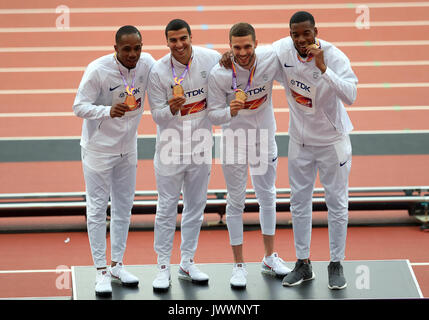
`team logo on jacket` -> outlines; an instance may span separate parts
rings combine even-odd
[[[184,116],[200,112],[206,109],[207,107],[207,103],[206,99],[203,99],[203,100],[185,105],[182,106],[180,112],[181,112],[181,116]]]
[[[254,110],[258,108],[265,102],[266,102],[267,98],[267,94],[262,97],[254,100],[246,101],[243,109],[245,109]]]
[[[312,101],[311,99],[300,94],[296,92],[291,89],[291,92],[293,97],[297,103],[303,106],[310,108],[312,108]]]
[[[291,79],[288,84],[292,98],[295,100],[296,104],[293,105],[305,113],[314,114],[316,111],[317,106],[315,102],[315,98],[317,93],[317,86],[309,85],[305,83],[300,79]]]

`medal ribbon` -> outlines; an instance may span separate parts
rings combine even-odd
[[[255,72],[256,68],[256,61],[255,64],[251,71],[250,72],[247,84],[244,91],[246,94],[248,90],[249,90],[254,77]],[[237,91],[237,74],[235,66],[233,61],[232,66],[232,83],[234,91]]]
[[[126,90],[128,95],[133,96],[133,92],[135,88],[135,84],[136,72],[134,72],[134,76],[132,80],[132,87],[130,88],[127,81],[120,68],[119,63],[116,56],[116,51],[114,56],[116,62],[118,66],[118,69],[122,78],[124,85],[124,86]]]
[[[190,66],[192,62],[192,57],[191,57],[185,69],[181,75],[179,79],[178,79],[173,63],[172,59],[171,58],[171,63],[172,71],[174,79],[175,84],[180,85],[183,81],[186,75],[190,68]]]
[[[310,55],[305,59],[304,59],[301,57],[300,56],[298,52],[297,51],[297,56],[299,61],[303,63],[308,62],[309,62],[314,58],[312,57],[314,56]],[[320,44],[319,40],[317,39],[316,38],[315,43],[318,47],[319,48],[321,47]]]

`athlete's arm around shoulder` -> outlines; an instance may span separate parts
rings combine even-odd
[[[211,70],[209,74],[208,83],[208,100],[207,98],[208,106],[208,116],[211,122],[215,125],[220,125],[229,122],[231,119],[230,107],[227,103],[226,88],[228,82],[225,82],[226,78],[225,77],[226,69],[222,67],[217,63]]]
[[[73,110],[76,116],[90,120],[109,118],[111,106],[99,105],[94,104],[100,96],[102,90],[103,76],[106,72],[105,61],[109,58],[105,56],[94,61],[89,64],[85,71],[79,86],[73,105]]]
[[[287,74],[290,62],[288,63],[292,51],[294,50],[293,43],[290,37],[286,37],[276,41],[271,44],[271,47],[278,59],[279,74],[274,78],[284,86],[287,82],[287,78],[288,74]]]
[[[351,67],[350,61],[344,53],[333,45],[326,42],[322,42],[322,48],[324,48],[325,46],[324,53],[327,69],[322,75],[322,78],[335,92],[338,98],[339,98],[345,103],[349,105],[353,104],[357,96],[357,86],[358,80]]]
[[[263,60],[267,66],[269,71],[272,75],[272,79],[277,81],[284,85],[284,78],[283,69],[279,58],[273,45],[265,45],[256,47],[256,53],[259,59]]]
[[[144,90],[146,91],[148,87],[150,71],[151,71],[156,61],[152,56],[151,54],[144,52],[142,52],[140,57],[141,63],[141,68],[139,71],[144,80]]]
[[[197,54],[201,55],[201,56],[205,63],[210,66],[210,65],[214,66],[218,63],[221,58],[221,54],[217,51],[212,49],[196,46],[194,46],[194,49],[198,50],[197,53]]]

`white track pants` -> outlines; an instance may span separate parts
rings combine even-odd
[[[325,191],[325,197],[328,210],[328,220],[330,255],[331,262],[344,260],[345,252],[348,217],[348,180],[351,167],[351,143],[348,135],[343,140],[333,145],[319,147],[311,146],[303,146],[290,140],[288,152],[288,171],[291,190],[291,209],[296,253],[297,259],[305,259],[310,257],[310,249],[312,222],[312,196],[318,170],[320,179]]]
[[[124,155],[115,156],[96,153],[82,149],[82,160],[86,189],[87,217],[87,225],[88,233],[94,264],[96,268],[106,267],[106,211],[110,196],[111,202],[111,218],[110,222],[111,260],[119,263],[123,260],[129,228],[132,207],[135,194],[137,158],[137,153],[135,152]]]
[[[193,258],[197,248],[199,235],[207,199],[207,191],[211,167],[210,164],[191,164],[187,165],[182,165],[180,169],[176,174],[165,176],[155,168],[156,179],[158,194],[158,201],[155,220],[154,235],[154,249],[158,256],[158,264],[170,264],[170,259],[173,246],[173,241],[176,227],[177,207],[181,190],[183,190],[183,197],[184,205],[181,220],[181,261],[188,261]]]
[[[259,217],[262,234],[267,235],[274,235],[276,227],[276,189],[275,185],[277,164],[278,163],[277,154],[277,147],[275,142],[271,142],[269,150],[269,155],[263,158],[267,158],[263,170],[255,169],[247,164],[222,164],[223,172],[227,187],[226,223],[228,228],[231,245],[239,245],[243,243],[243,212],[245,205],[247,180],[248,176],[248,168],[250,168],[251,181],[259,204]]]

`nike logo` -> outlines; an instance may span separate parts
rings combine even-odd
[[[345,162],[341,163],[340,161],[340,167],[344,166],[347,162],[346,160]]]
[[[278,158],[278,156],[273,159],[272,158],[272,162],[275,162]]]
[[[180,268],[181,270],[188,275],[189,275],[189,271],[184,270],[181,266]]]
[[[109,88],[110,90],[111,91],[112,91],[118,88],[120,85],[117,86],[113,88]]]
[[[284,67],[288,68],[289,67],[295,67],[291,65],[287,65],[285,62]]]

